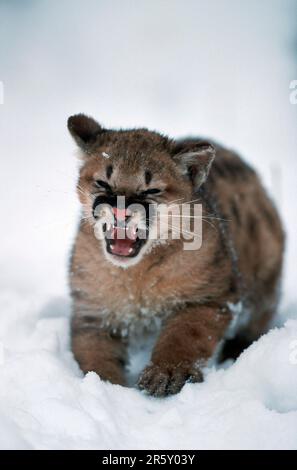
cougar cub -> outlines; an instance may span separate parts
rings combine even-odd
[[[80,114],[69,118],[68,127],[80,150],[82,161],[77,188],[83,211],[71,259],[70,281],[73,304],[72,331],[72,350],[83,372],[94,371],[104,380],[117,384],[125,384],[125,368],[127,364],[127,349],[136,336],[140,340],[148,332],[157,330],[157,338],[151,354],[151,360],[140,375],[137,385],[152,395],[161,396],[177,393],[187,381],[203,381],[203,369],[224,346],[250,343],[266,331],[277,306],[284,245],[283,230],[276,210],[263,188],[255,171],[234,153],[216,144],[197,139],[174,140],[146,129],[114,130],[102,128],[93,118]],[[197,246],[188,247],[186,238],[191,234],[197,235]],[[186,219],[196,225],[196,229],[183,229]],[[165,207],[173,211],[167,218]],[[188,206],[186,216],[181,209]]]

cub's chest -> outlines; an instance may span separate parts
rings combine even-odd
[[[101,308],[103,323],[109,329],[119,333],[123,336],[130,334],[132,331],[138,334],[142,332],[153,332],[158,329],[163,320],[172,314],[178,302],[175,290],[171,286],[165,283],[161,276],[157,274],[153,276],[142,276],[137,278],[128,276],[111,276],[106,281],[104,289],[101,293],[102,297]]]

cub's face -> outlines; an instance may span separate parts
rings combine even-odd
[[[76,115],[68,119],[68,128],[82,151],[82,162],[77,189],[82,206],[85,221],[94,227],[94,235],[100,240],[105,257],[115,265],[126,268],[140,262],[144,255],[152,250],[155,245],[162,243],[166,244],[170,239],[178,237],[180,205],[196,200],[194,192],[206,179],[214,154],[214,147],[204,142],[197,143],[189,149],[187,143],[178,144],[156,133],[144,129],[123,131],[105,130],[92,118],[82,115]],[[173,215],[168,219],[168,212]]]

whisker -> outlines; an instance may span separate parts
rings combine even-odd
[[[78,191],[82,194],[86,196],[91,196],[91,193],[90,193],[82,188],[79,184],[75,187],[77,187]]]
[[[198,201],[202,201],[201,200],[199,197],[198,199],[190,200],[192,201],[187,201],[183,203],[175,204],[168,204],[168,207],[173,207],[180,206],[184,204],[190,204]]]
[[[180,198],[177,199],[172,201],[168,204],[169,206],[176,202],[184,199],[184,197]]]
[[[202,238],[202,236],[197,234],[196,232],[193,232],[185,230],[186,229],[181,230],[173,226],[172,227],[169,223],[169,228],[177,233],[186,234],[188,234],[194,237],[195,236],[200,237],[198,238]]]
[[[169,216],[171,217],[180,218],[193,218],[202,219],[204,220],[211,219],[225,221],[231,221],[231,219],[225,219],[213,216],[203,216],[205,215],[200,216],[182,215],[183,214],[179,215],[170,214]],[[165,215],[164,216],[165,218]]]

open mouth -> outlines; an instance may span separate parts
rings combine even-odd
[[[142,247],[147,241],[147,232],[133,227],[119,227],[116,225],[111,225],[103,224],[103,230],[105,235],[105,239],[107,252],[111,254],[116,256],[128,258],[135,257],[140,251]]]

